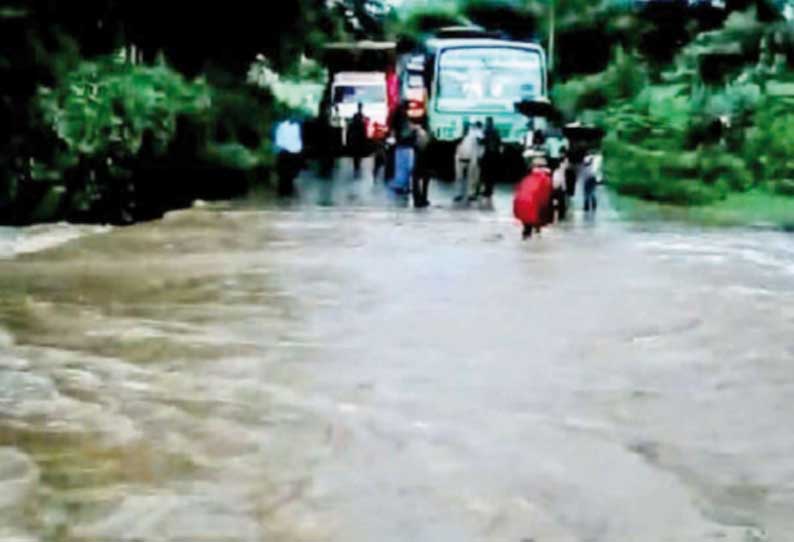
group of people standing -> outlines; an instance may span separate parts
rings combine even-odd
[[[569,148],[564,141],[547,141],[543,131],[529,132],[525,148],[525,157],[530,165],[529,172],[519,184],[515,192],[514,213],[524,226],[524,238],[528,237],[556,219],[565,220],[571,197],[575,195],[577,185],[583,185],[585,212],[594,212],[597,206],[596,191],[598,180],[598,158],[588,155],[585,148]],[[358,110],[347,125],[347,147],[353,161],[354,176],[360,177],[363,159],[374,152],[374,179],[384,170],[385,183],[396,195],[405,196],[412,194],[415,208],[427,207],[430,203],[428,195],[433,166],[430,155],[431,137],[425,127],[409,118],[407,104],[401,104],[392,115],[383,141],[375,143],[370,136],[371,129],[363,112],[363,105],[359,104]],[[464,123],[462,136],[455,149],[454,162],[456,184],[454,202],[458,205],[467,205],[482,200],[488,205],[504,169],[504,144],[491,116],[484,122]],[[291,196],[294,191],[294,180],[302,168],[304,147],[301,122],[291,117],[280,123],[276,130],[278,191],[281,196]]]
[[[415,123],[409,118],[406,104],[402,104],[394,111],[389,120],[388,133],[384,134],[383,141],[371,141],[367,133],[367,120],[363,114],[363,106],[359,105],[358,111],[350,120],[347,127],[347,142],[348,152],[352,157],[355,177],[359,179],[361,172],[361,164],[364,157],[374,153],[374,165],[373,176],[376,180],[382,172],[387,185],[395,194],[403,196],[412,193],[415,207],[425,207],[429,205],[428,193],[431,174],[431,167],[429,156],[430,134],[422,125]]]
[[[390,136],[384,144],[377,146],[375,153],[375,178],[384,167],[387,185],[397,195],[412,195],[415,207],[421,208],[429,206],[429,189],[434,165],[431,159],[431,135],[422,124],[414,122],[408,117],[406,104],[402,104],[395,112],[390,121]],[[455,176],[457,184],[455,202],[466,204],[483,198],[490,202],[495,184],[499,179],[501,167],[502,141],[492,118],[488,118],[484,126],[481,122],[465,123],[462,137],[455,150]],[[354,157],[355,169],[359,171],[361,154],[355,147],[352,151]],[[360,125],[359,120],[353,119],[350,126],[358,131]]]

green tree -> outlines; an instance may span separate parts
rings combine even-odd
[[[154,65],[159,56],[185,76],[185,85],[200,74],[216,89],[212,93],[213,114],[204,119],[181,126],[194,125],[225,140],[209,147],[208,157],[225,164],[262,164],[249,153],[266,150],[273,100],[266,92],[245,87],[247,70],[258,53],[266,56],[277,70],[285,70],[341,31],[339,15],[329,8],[325,0],[296,0],[282,3],[274,10],[272,4],[235,0],[221,4],[209,2],[189,4],[148,0],[83,0],[78,4],[65,0],[1,0],[0,7],[0,158],[0,222],[25,220],[12,215],[25,191],[43,189],[42,179],[53,177],[52,168],[65,174],[64,167],[78,172],[78,181],[97,178],[108,149],[95,143],[95,135],[110,125],[95,122],[94,112],[105,111],[101,117],[112,124],[122,119],[142,128],[157,118],[157,107],[166,107],[166,119],[187,114],[178,102],[153,104],[147,97],[163,91],[155,80],[141,84],[141,77],[146,77],[146,67],[123,74],[115,73],[114,62],[99,61],[94,83],[87,82],[92,98],[81,107],[80,88],[69,74],[86,73],[93,60],[126,51],[126,59],[133,64]],[[76,113],[67,133],[52,127],[53,117],[42,113],[38,88],[51,88],[59,98],[54,106]],[[141,130],[131,131],[139,136],[122,142],[129,171],[134,171]],[[167,129],[158,131],[156,122],[151,128],[167,137],[184,137],[186,130]],[[60,154],[79,155],[78,162],[58,160]],[[177,81],[163,69],[163,80]],[[223,126],[209,131],[207,122]],[[197,150],[201,145],[182,145]],[[119,104],[139,104],[130,108]],[[124,83],[121,90],[114,81]]]

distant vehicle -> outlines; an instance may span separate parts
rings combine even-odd
[[[430,79],[429,86],[428,120],[431,132],[437,140],[451,142],[462,137],[464,121],[484,123],[487,117],[492,117],[504,142],[519,144],[523,142],[528,129],[527,119],[515,109],[516,103],[523,100],[544,98],[548,95],[546,57],[543,48],[536,44],[489,38],[457,38],[453,39],[435,39],[428,42]]]
[[[331,126],[342,130],[342,140],[345,145],[347,141],[347,126],[357,111],[359,103],[363,105],[363,113],[368,121],[367,134],[370,139],[382,138],[385,134],[389,115],[389,105],[386,74],[377,72],[340,72],[334,76],[331,89],[332,102],[331,113]]]
[[[413,56],[407,63],[401,75],[401,97],[407,104],[407,113],[410,119],[416,122],[422,122],[426,121],[427,111],[428,91],[425,85],[424,70],[425,72],[425,60],[423,56]]]
[[[384,139],[388,131],[388,121],[399,101],[400,87],[396,72],[396,45],[392,42],[378,42],[363,41],[347,43],[335,43],[327,44],[324,49],[323,62],[329,71],[329,79],[319,116],[335,130],[336,145],[346,146],[348,124],[357,111],[359,102],[363,105],[363,112],[368,121],[367,129],[369,138],[375,140]]]
[[[403,88],[403,95],[408,107],[407,112],[409,118],[415,121],[421,122],[426,118],[427,112],[427,90],[424,84],[424,78],[420,75],[409,75],[405,80]]]

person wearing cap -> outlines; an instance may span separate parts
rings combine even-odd
[[[521,223],[523,227],[523,239],[528,239],[535,233],[539,233],[542,227],[551,222],[553,185],[550,171],[547,166],[546,158],[538,157],[533,159],[531,171],[519,184],[516,190],[514,200],[514,215]]]

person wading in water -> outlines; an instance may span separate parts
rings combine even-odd
[[[430,171],[429,154],[430,135],[422,126],[415,126],[416,135],[415,144],[415,162],[413,178],[413,188],[414,206],[418,208],[423,208],[430,205],[429,196]]]
[[[292,196],[295,191],[294,183],[295,179],[303,167],[303,146],[302,127],[298,120],[293,117],[280,122],[276,130],[275,139],[275,146],[278,151],[277,159],[278,193],[281,197]]]
[[[502,166],[501,162],[502,158],[502,141],[500,136],[494,125],[494,121],[492,117],[488,117],[486,121],[484,135],[484,153],[482,158],[481,175],[481,192],[476,195],[482,195],[485,199],[487,204],[491,204],[495,183],[499,180]]]

